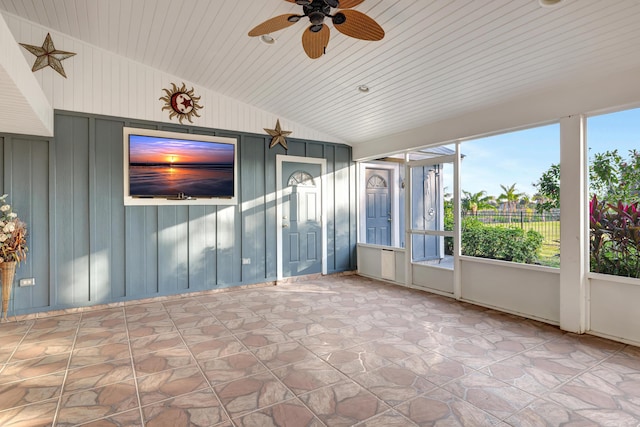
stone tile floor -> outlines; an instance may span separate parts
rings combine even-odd
[[[356,276],[331,276],[281,285],[162,300],[2,324],[0,330],[0,425],[5,426],[310,426],[596,426],[640,426],[640,348],[593,337],[564,333],[555,327],[419,291],[401,288]]]

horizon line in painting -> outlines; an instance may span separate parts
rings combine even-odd
[[[235,145],[230,143],[202,141],[131,134],[129,138],[129,196],[134,197],[174,197],[178,195],[189,197],[211,198],[218,197],[234,197],[234,189]]]

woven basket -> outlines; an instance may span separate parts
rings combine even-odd
[[[8,262],[4,262],[0,263],[0,278],[2,289],[2,309],[3,319],[7,319],[8,304],[11,296],[12,287],[14,279],[17,262],[15,261]]]

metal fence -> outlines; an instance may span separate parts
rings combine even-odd
[[[554,209],[543,213],[539,213],[532,210],[518,210],[514,212],[496,211],[486,210],[476,212],[475,214],[471,212],[462,212],[463,217],[472,217],[477,219],[481,222],[487,224],[514,224],[519,223],[521,224],[535,222],[541,222],[560,221],[560,209]]]
[[[488,225],[496,225],[508,227],[521,228],[527,230],[533,230],[542,234],[547,242],[559,241],[559,232],[560,210],[556,209],[542,213],[520,210],[514,212],[494,211],[480,211],[475,213],[467,212],[463,213],[463,217],[471,217],[476,219],[482,223]]]

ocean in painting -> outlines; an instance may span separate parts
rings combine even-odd
[[[130,197],[174,197],[181,193],[189,197],[233,197],[234,187],[233,165],[209,165],[205,164],[165,165],[140,165],[130,164],[129,169],[129,175]]]

